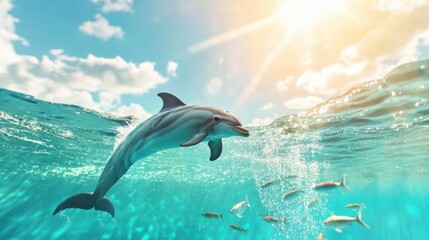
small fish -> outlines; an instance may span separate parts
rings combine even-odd
[[[317,198],[315,198],[313,199],[308,202],[307,203],[307,207],[310,207],[319,201],[319,199]]]
[[[284,199],[289,196],[291,196],[296,193],[299,192],[301,192],[301,190],[297,189],[293,190],[287,192],[282,195],[282,199]]]
[[[250,208],[251,207],[248,200],[247,195],[246,196],[246,201],[243,201],[239,202],[232,207],[230,211],[232,213],[236,215],[236,216],[241,218],[242,217],[242,213],[245,211],[246,207],[246,206]]]
[[[220,214],[212,212],[205,212],[201,214],[203,216],[209,218],[221,218],[223,220],[222,212],[221,214]]]
[[[281,180],[279,177],[278,179],[274,179],[263,183],[261,186],[261,188],[267,187],[273,184],[274,183],[275,183]]]
[[[296,178],[299,176],[295,174],[290,174],[292,175],[287,175],[282,178]]]
[[[345,189],[349,190],[351,189],[347,186],[346,185],[346,181],[345,177],[343,177],[341,182],[332,182],[330,181],[321,183],[314,186],[313,189],[316,190],[322,191],[327,190],[335,189],[340,186],[345,188]]]
[[[316,240],[322,240],[326,238],[326,236],[324,232],[320,233],[317,237]]]
[[[280,219],[272,216],[267,216],[263,217],[263,220],[267,222],[284,222],[284,219]]]
[[[231,224],[230,226],[229,224],[229,227],[235,230],[246,233],[247,229],[245,229],[235,224]]]
[[[359,210],[356,216],[356,217],[341,216],[337,216],[333,215],[328,218],[323,222],[326,227],[333,229],[336,231],[341,233],[343,228],[350,227],[353,222],[357,222],[363,226],[369,229],[371,228],[368,225],[362,221],[361,214],[361,210]]]
[[[362,204],[352,203],[354,204],[350,204],[346,205],[346,208],[355,209],[353,210],[360,209],[366,208],[363,202]]]

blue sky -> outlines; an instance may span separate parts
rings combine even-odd
[[[397,65],[406,62],[427,58],[429,45],[429,3],[421,0],[343,0],[316,1],[312,0],[267,0],[207,1],[183,0],[179,1],[87,0],[65,1],[41,1],[6,0],[0,3],[0,48],[4,50],[0,59],[0,87],[27,93],[48,101],[71,103],[123,115],[134,114],[142,119],[160,110],[161,102],[155,94],[165,91],[171,92],[190,104],[211,105],[234,112],[247,124],[266,124],[280,116],[304,110],[330,97],[343,93],[353,85],[381,77]]]

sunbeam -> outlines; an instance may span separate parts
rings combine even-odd
[[[252,92],[256,91],[257,87],[260,83],[262,80],[262,78],[265,74],[271,65],[275,60],[280,52],[287,46],[293,36],[290,34],[284,37],[275,47],[270,53],[263,61],[261,65],[258,69],[255,75],[252,79],[251,81],[245,89],[236,103],[236,106],[240,106],[249,97]]]
[[[188,51],[191,53],[195,53],[214,46],[242,36],[248,33],[252,32],[261,28],[277,20],[280,15],[272,15],[255,22],[247,25],[215,36],[201,42],[190,47],[189,47]]]

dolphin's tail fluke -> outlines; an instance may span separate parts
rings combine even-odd
[[[114,213],[115,213],[114,207],[112,203],[108,198],[104,197],[95,205],[95,210],[104,211],[110,214],[111,214],[112,218],[114,217]]]
[[[114,207],[110,200],[104,197],[96,203],[97,199],[93,193],[80,193],[69,198],[60,203],[55,210],[54,209],[53,215],[55,215],[59,212],[65,209],[71,208],[75,208],[86,209],[86,210],[94,208],[97,210],[108,212],[113,218],[114,216]]]

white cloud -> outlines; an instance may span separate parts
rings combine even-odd
[[[293,76],[289,76],[291,77],[287,77],[285,80],[279,81],[276,83],[276,89],[279,91],[283,91],[287,90],[291,83],[293,82],[294,78]]]
[[[386,66],[376,61],[365,61],[361,62],[347,64],[345,63],[339,63],[328,66],[318,71],[305,71],[302,76],[300,76],[296,82],[296,86],[302,90],[304,90],[306,94],[323,96],[324,97],[329,97],[343,92],[357,84],[372,80],[381,78],[391,67],[387,65]]]
[[[17,61],[14,49],[12,44],[9,44],[14,41],[20,41],[22,44],[29,43],[22,38],[15,34],[15,25],[14,23],[20,21],[7,13],[13,8],[11,1],[0,1],[0,47],[1,51],[0,58],[0,74],[6,72],[6,64]]]
[[[64,52],[64,50],[60,49],[52,49],[48,52],[50,52],[50,54],[57,57],[63,54]]]
[[[176,77],[177,75],[176,73],[178,65],[176,62],[170,61],[169,60],[167,67],[167,74],[172,75],[170,76]]]
[[[272,102],[268,102],[270,103],[265,104],[262,106],[260,108],[261,111],[266,111],[272,109],[274,104]]]
[[[2,52],[0,56],[0,87],[30,94],[40,99],[56,102],[75,104],[97,110],[114,112],[119,109],[124,113],[128,109],[132,109],[143,116],[144,111],[133,105],[120,109],[122,95],[133,95],[142,94],[168,80],[155,70],[155,63],[151,62],[132,63],[124,61],[121,57],[109,58],[98,57],[90,54],[86,57],[67,56],[62,49],[51,49],[50,56],[46,55],[40,59],[29,55],[21,55],[15,52],[13,41],[19,41],[20,37],[9,37],[16,36],[14,28],[15,20],[8,12],[13,8],[9,1],[0,1],[0,48]],[[99,94],[99,100],[93,99],[95,94]]]
[[[104,12],[131,12],[132,10],[133,0],[91,0],[92,2],[96,4],[100,3],[103,5],[102,6],[101,10]]]
[[[120,95],[109,92],[103,91],[99,93],[99,105],[101,109],[108,109],[118,105],[122,102],[121,101]]]
[[[151,115],[152,114],[147,113],[141,105],[134,103],[129,104],[131,105],[126,105],[119,107],[117,111],[115,112],[120,116],[131,116],[129,115],[135,116],[141,120],[144,120],[150,117]]]
[[[90,92],[78,90],[74,90],[58,85],[51,85],[48,92],[43,92],[42,99],[49,101],[56,102],[62,102],[76,105],[98,110],[102,110],[99,106],[94,100]],[[12,86],[8,89],[19,91],[22,89],[28,90],[25,92],[32,92],[25,85],[24,88],[20,88],[20,86]],[[44,83],[39,83],[42,84]]]
[[[207,97],[212,97],[218,95],[222,90],[223,86],[223,82],[221,79],[217,78],[213,78],[206,84],[204,92]]]
[[[324,101],[323,99],[317,96],[307,96],[305,97],[299,97],[288,100],[284,102],[284,104],[288,109],[305,110],[311,108]]]
[[[264,126],[269,124],[273,122],[273,119],[271,118],[256,118],[254,119],[253,119],[249,125],[250,126]]]
[[[99,110],[109,110],[120,103],[120,96],[126,94],[141,94],[168,80],[158,73],[155,69],[155,64],[150,62],[145,62],[138,64],[124,61],[121,57],[109,58],[101,58],[90,54],[86,58],[68,57],[67,61],[61,60],[63,55],[58,55],[52,59],[47,56],[43,56],[41,62],[36,58],[29,56],[20,56],[20,61],[9,65],[6,74],[0,74],[2,81],[0,85],[5,88],[28,93],[42,99],[57,102],[63,102],[77,104],[92,108]],[[100,99],[98,103],[94,101],[89,93],[95,93],[100,91]],[[85,98],[72,96],[76,93],[87,93]]]
[[[296,82],[296,86],[301,88],[311,94],[314,94],[320,92],[326,92],[326,87],[325,87],[327,79],[328,78],[324,75],[328,75],[327,71],[332,72],[329,70],[333,69],[338,70],[339,66],[338,64],[330,67],[331,68],[326,68],[321,71],[322,72],[309,71],[305,72],[302,76],[300,76]],[[333,94],[329,92],[328,94]]]
[[[415,9],[423,6],[427,4],[427,0],[378,0],[376,3],[375,9],[382,11],[392,12],[399,13],[406,13],[414,11]]]
[[[94,18],[95,18],[95,21],[86,21],[79,26],[79,30],[80,30],[86,34],[91,36],[95,36],[103,40],[107,40],[113,37],[119,38],[123,38],[124,33],[121,27],[117,26],[113,26],[109,24],[108,20],[105,18],[100,14],[96,14]]]
[[[65,54],[63,49],[51,49],[49,52],[52,56],[59,60],[66,61],[66,62],[70,62],[77,61],[78,58],[76,57],[72,57]]]
[[[353,73],[356,73],[358,69],[365,65],[365,63],[361,63],[356,65],[346,66],[342,64],[338,63],[333,65],[325,67],[319,71],[306,71],[298,78],[296,82],[296,86],[306,91],[307,94],[313,94],[325,96],[331,96],[339,93],[350,87],[349,83],[356,84],[356,75]]]

